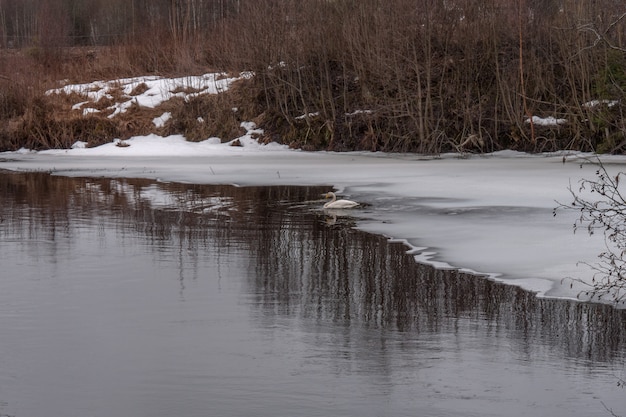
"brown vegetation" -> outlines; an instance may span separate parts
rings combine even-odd
[[[267,138],[305,149],[408,151],[430,153],[450,151],[481,152],[506,149],[540,152],[567,148],[621,153],[626,150],[626,126],[623,115],[626,103],[626,8],[614,0],[347,0],[123,0],[33,0],[28,2],[0,1],[0,110],[0,149],[66,147],[78,139],[94,144],[148,132],[155,110],[136,109],[122,117],[85,116],[60,111],[59,98],[42,95],[59,80],[83,81],[149,74],[197,74],[211,70],[252,71],[257,75],[223,94],[167,104],[175,117],[159,133],[181,133],[193,141],[216,135],[226,141],[237,136],[241,120],[253,120],[266,131]],[[560,118],[566,122],[548,126],[528,122],[531,116]]]

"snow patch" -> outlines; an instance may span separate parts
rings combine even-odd
[[[205,94],[217,94],[228,89],[233,82],[242,79],[250,78],[253,74],[249,72],[245,72],[236,77],[230,77],[224,73],[210,73],[202,75],[173,78],[150,76],[135,77],[116,80],[102,81],[97,81],[89,83],[65,85],[63,87],[46,91],[45,95],[60,94],[70,95],[74,94],[87,99],[73,105],[72,109],[87,111],[82,107],[90,103],[98,103],[102,98],[113,99],[113,92],[121,92],[122,99],[106,109],[112,113],[108,116],[112,118],[127,111],[131,106],[136,105],[141,107],[154,108],[174,97],[179,97],[187,100]]]
[[[533,124],[541,126],[556,126],[567,123],[567,119],[558,119],[551,116],[543,118],[538,116],[533,116],[532,119]],[[530,123],[531,119],[526,118],[525,123]]]
[[[161,116],[154,118],[152,121],[155,126],[155,127],[160,128],[164,127],[167,122],[172,118],[172,113],[170,112],[164,112]]]

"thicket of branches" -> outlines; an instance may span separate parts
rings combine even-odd
[[[603,233],[606,243],[606,250],[599,254],[597,263],[589,265],[595,272],[592,282],[579,281],[589,287],[580,294],[585,299],[610,301],[623,305],[626,300],[626,199],[624,183],[626,179],[626,172],[609,172],[604,164],[599,159],[595,179],[581,179],[578,190],[570,188],[572,199],[571,204],[561,204],[554,210],[574,210],[581,213],[574,224],[574,230],[585,229],[589,234]]]
[[[626,85],[626,8],[620,0],[287,0],[0,0],[0,22],[3,47],[25,48],[31,52],[21,59],[33,61],[55,76],[72,77],[70,63],[83,62],[77,75],[94,77],[146,73],[190,72],[208,68],[232,71],[252,70],[257,75],[237,90],[233,100],[264,128],[270,138],[308,149],[410,151],[432,153],[447,151],[490,151],[504,148],[538,152],[565,148],[617,153],[626,151],[624,104]],[[30,104],[9,91],[0,105],[0,118],[14,117]],[[83,45],[98,52],[81,52],[78,57],[66,47]],[[559,121],[548,126],[533,121],[532,115]],[[6,63],[1,73],[11,79]],[[29,79],[18,86],[35,85]]]

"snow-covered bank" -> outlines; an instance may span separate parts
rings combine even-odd
[[[255,126],[246,126],[249,133],[240,139],[242,146],[230,146],[213,139],[198,143],[187,142],[181,137],[138,137],[126,141],[131,146],[123,147],[110,144],[96,148],[30,152],[0,153],[0,169],[19,170],[47,170],[59,175],[151,178],[166,181],[247,185],[297,185],[328,184],[344,195],[369,205],[349,213],[359,219],[359,228],[405,241],[414,248],[413,252],[418,260],[442,267],[451,266],[490,275],[494,278],[552,297],[575,298],[582,287],[563,278],[571,277],[591,281],[593,272],[579,261],[594,263],[605,246],[602,234],[591,236],[581,232],[574,234],[572,228],[577,213],[565,211],[554,217],[553,210],[557,202],[570,202],[569,186],[576,188],[580,178],[594,179],[596,167],[588,163],[584,155],[529,155],[509,152],[465,158],[455,155],[434,158],[403,154],[300,152],[278,145],[259,145],[251,137]],[[626,171],[626,158],[612,157],[608,168],[612,171]]]

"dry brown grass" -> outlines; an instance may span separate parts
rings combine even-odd
[[[181,133],[190,141],[200,141],[212,137],[219,137],[224,141],[233,139],[241,135],[240,125],[242,121],[239,116],[231,94],[223,93],[219,95],[205,95],[197,96],[187,101],[181,101],[179,105],[172,109],[172,121],[167,126],[166,133],[170,134]]]
[[[127,47],[91,48],[69,48],[62,53],[42,59],[41,55],[30,50],[0,50],[0,146],[0,150],[14,150],[24,147],[31,149],[68,148],[77,141],[87,142],[89,146],[96,146],[111,141],[116,138],[126,139],[132,136],[154,133],[165,134],[183,133],[193,140],[202,140],[214,135],[224,138],[234,138],[239,130],[239,122],[231,96],[207,97],[201,96],[188,102],[180,99],[174,99],[155,109],[133,105],[123,113],[111,118],[113,104],[129,98],[119,89],[113,89],[97,102],[87,102],[77,109],[72,109],[75,104],[87,101],[86,97],[75,93],[67,94],[44,94],[47,90],[59,87],[59,80],[69,83],[79,83],[97,80],[106,75],[113,79],[147,74],[149,65],[136,56],[130,58],[137,45]],[[165,112],[172,112],[176,117],[162,128],[157,128],[152,120]],[[149,87],[144,83],[139,83],[130,93],[130,97],[142,94]],[[166,73],[170,75],[187,75],[175,65],[168,65]],[[208,70],[197,63],[193,68]],[[205,123],[197,123],[200,116]]]

